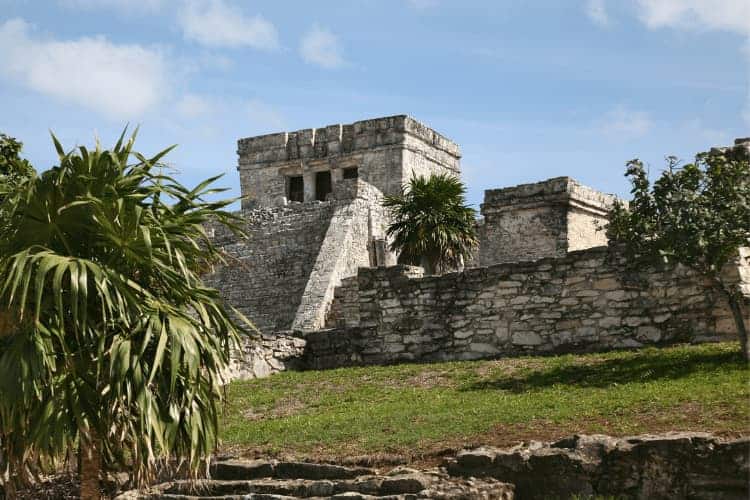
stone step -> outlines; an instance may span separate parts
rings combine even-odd
[[[164,494],[157,497],[151,497],[155,500],[296,500],[298,497],[270,494],[258,494],[253,493],[242,495],[214,496],[202,496],[182,495]],[[407,500],[416,499],[417,497],[413,495],[403,495],[373,496],[354,493],[345,493],[322,497],[311,497],[307,500],[337,499],[342,500]]]
[[[395,494],[415,494],[429,487],[430,481],[424,477],[408,476],[381,477],[373,476],[364,476],[356,479],[332,481],[331,480],[291,479],[220,480],[176,481],[162,489],[164,493],[185,495],[222,496],[253,493],[283,495],[300,498],[326,497],[347,492],[379,496]]]
[[[120,495],[116,500],[206,500],[319,499],[327,498],[361,500],[469,499],[479,498],[508,500],[513,498],[513,486],[493,481],[475,482],[448,477],[444,470],[432,470],[423,472],[399,466],[386,474],[381,474],[374,469],[302,462],[254,461],[224,460],[211,465],[212,478],[200,480],[176,480],[157,485],[145,491],[131,491]]]
[[[362,476],[374,475],[378,472],[373,469],[354,467],[347,467],[338,465],[303,462],[281,462],[270,460],[254,460],[250,461],[236,460],[226,460],[211,464],[211,478],[222,480],[247,480],[271,477],[285,479],[326,479],[330,480],[351,479]]]

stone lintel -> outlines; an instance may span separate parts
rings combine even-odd
[[[406,115],[394,116],[365,120],[343,125],[339,124],[318,128],[305,129],[292,132],[284,132],[246,138],[238,140],[238,152],[240,159],[238,170],[252,168],[261,168],[276,164],[290,163],[302,160],[323,159],[390,146],[405,146],[407,135],[416,139],[435,149],[439,150],[459,159],[461,155],[458,145],[429,127]]]

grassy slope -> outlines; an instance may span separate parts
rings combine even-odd
[[[733,434],[750,432],[750,371],[741,359],[737,343],[728,343],[576,356],[534,357],[483,361],[354,368],[315,372],[288,372],[265,379],[232,383],[229,388],[230,401],[222,432],[225,448],[332,459],[348,456],[391,454],[402,455],[408,460],[426,459],[442,450],[481,444],[505,445],[528,439],[552,439],[578,432],[619,435],[670,430],[702,430]]]

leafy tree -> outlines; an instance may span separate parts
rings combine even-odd
[[[441,174],[426,178],[422,176],[413,176],[407,185],[403,187],[400,194],[385,196],[383,204],[390,212],[392,221],[387,230],[387,235],[392,238],[391,251],[400,252],[399,262],[423,266],[428,273],[441,273],[447,269],[460,267],[465,257],[469,257],[478,243],[475,231],[475,210],[465,204],[465,187],[459,179],[451,175]]]
[[[0,233],[0,307],[3,311],[0,338],[0,476],[9,488],[78,448],[82,498],[99,498],[99,477],[103,466],[127,467],[138,485],[151,478],[158,461],[176,457],[187,460],[193,473],[215,446],[222,393],[220,372],[229,362],[230,351],[242,330],[225,308],[216,290],[204,286],[198,274],[221,257],[203,230],[206,223],[226,224],[236,230],[236,219],[223,209],[233,200],[213,202],[204,199],[219,190],[209,188],[215,177],[190,190],[162,172],[160,160],[171,148],[149,159],[132,150],[135,133],[123,144],[125,132],[112,150],[80,148],[67,154],[53,135],[60,164],[28,182],[1,201],[6,230]]]
[[[728,282],[722,272],[727,264],[737,258],[739,248],[750,244],[750,170],[748,149],[739,146],[734,148],[718,149],[697,155],[694,162],[680,167],[676,158],[668,157],[668,169],[651,185],[642,162],[634,159],[627,164],[626,176],[631,179],[633,199],[628,206],[618,202],[611,211],[607,233],[611,242],[622,247],[628,260],[635,266],[659,262],[684,265],[707,277],[713,285],[726,299],[731,309],[744,355],[749,358],[748,333],[743,319],[744,297],[736,283]]]
[[[0,132],[0,198],[7,191],[11,190],[18,184],[34,176],[35,171],[31,164],[26,160],[21,158],[20,154],[24,145],[14,138]]]

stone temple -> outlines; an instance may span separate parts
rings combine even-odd
[[[389,216],[381,205],[383,195],[396,193],[414,175],[448,174],[461,176],[459,145],[410,117],[401,115],[240,139],[238,145],[243,218],[248,239],[239,239],[222,228],[211,229],[214,241],[226,251],[229,260],[207,279],[228,301],[252,321],[261,335],[238,356],[238,376],[259,376],[286,368],[319,368],[363,364],[479,358],[523,354],[586,351],[688,341],[716,340],[737,335],[727,307],[705,281],[683,268],[645,270],[637,277],[625,271],[624,263],[607,251],[605,234],[601,230],[614,197],[582,185],[565,176],[536,183],[486,191],[477,228],[481,245],[462,271],[439,276],[423,276],[422,268],[396,265],[398,257],[389,250],[385,234]],[[726,271],[744,292],[750,305],[750,252],[743,248],[736,265]],[[738,140],[734,147],[750,156],[750,140]]]

